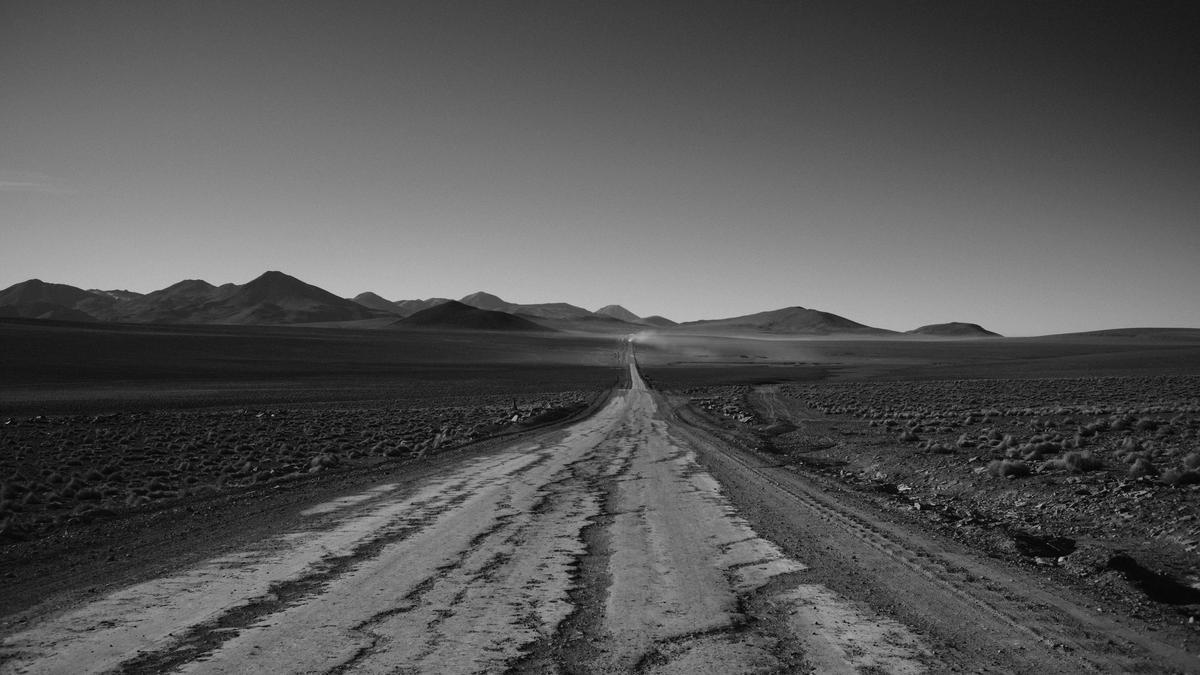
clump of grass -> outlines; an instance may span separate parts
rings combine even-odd
[[[1024,460],[1004,459],[1002,460],[994,460],[989,463],[987,468],[990,474],[997,477],[1014,478],[1028,475],[1032,472],[1029,466]]]
[[[1193,471],[1200,470],[1200,452],[1192,452],[1183,459],[1182,463],[1186,470]]]
[[[1150,461],[1150,460],[1144,457],[1137,457],[1128,469],[1128,476],[1131,478],[1137,478],[1158,475],[1158,471]]]
[[[1067,453],[1061,458],[1047,461],[1045,467],[1057,469],[1064,469],[1074,473],[1083,473],[1105,467],[1103,460],[1088,451],[1073,451]]]
[[[1182,486],[1200,483],[1200,471],[1181,471],[1174,469],[1169,469],[1162,472],[1160,476],[1160,481],[1165,484],[1173,486]]]

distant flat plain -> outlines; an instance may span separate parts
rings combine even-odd
[[[535,333],[458,330],[390,330],[280,326],[210,326],[76,323],[0,318],[0,414],[98,412],[115,410],[294,404],[374,400],[419,400],[471,395],[565,390],[606,386],[618,377],[616,336],[579,333]],[[1140,332],[990,339],[850,338],[843,339],[753,335],[702,335],[647,331],[636,337],[637,357],[651,381],[663,387],[820,380],[932,380],[1174,374],[1200,374],[1200,331],[1154,330]]]
[[[1200,331],[1164,329],[1132,333],[1074,334],[1033,337],[973,339],[933,339],[908,337],[839,339],[752,335],[643,334],[637,338],[638,360],[652,381],[663,387],[825,380],[935,380],[1200,374]]]
[[[616,341],[608,336],[466,331],[381,330],[291,327],[89,324],[2,318],[0,322],[0,414],[35,413],[48,414],[172,408],[284,405],[376,400],[424,401],[462,396],[604,388],[616,381],[615,357]]]

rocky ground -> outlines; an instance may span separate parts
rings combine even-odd
[[[35,539],[61,529],[164,504],[250,486],[289,482],[306,475],[403,460],[451,449],[479,439],[533,427],[577,413],[600,395],[595,391],[569,391],[530,395],[483,395],[431,400],[424,406],[410,402],[276,408],[112,413],[99,415],[37,415],[0,418],[0,544]]]
[[[888,510],[1067,584],[1079,585],[1112,610],[1154,621],[1186,625],[1200,633],[1200,377],[1166,376],[1012,380],[965,380],[934,382],[852,382],[690,388],[683,395],[717,424],[795,470],[836,483]]]

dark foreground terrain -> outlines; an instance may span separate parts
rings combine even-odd
[[[0,468],[4,478],[0,668],[23,672],[172,670],[362,672],[394,669],[538,672],[802,671],[1193,672],[1198,664],[1200,345],[1146,335],[973,341],[818,341],[642,336],[632,351],[616,339],[569,335],[203,327],[90,326],[0,321]]]

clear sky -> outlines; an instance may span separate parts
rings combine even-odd
[[[800,304],[897,331],[957,319],[1015,336],[1128,326],[1200,326],[1200,3],[1071,1],[819,2],[483,2],[216,2],[0,1],[0,288],[32,277],[89,288],[152,291],[185,278],[242,283],[275,268],[347,297],[370,289],[390,299],[460,296],[483,289],[515,302],[566,301],[593,309],[610,303],[679,320],[718,318]]]

